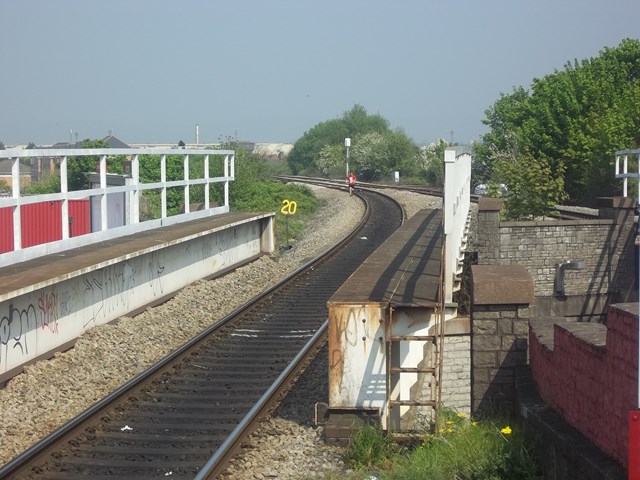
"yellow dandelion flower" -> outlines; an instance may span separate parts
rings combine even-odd
[[[449,421],[446,422],[447,425],[451,425],[455,422],[449,420]]]
[[[449,433],[453,432],[454,431],[450,428],[448,428],[447,431]]]
[[[473,427],[477,426],[477,421],[472,421],[471,424],[471,426],[475,426]]]
[[[461,418],[467,417],[465,416],[467,415],[463,412],[459,412],[458,414],[457,412],[457,416]]]
[[[508,435],[512,433],[512,429],[508,426],[507,426],[500,430],[501,434]]]

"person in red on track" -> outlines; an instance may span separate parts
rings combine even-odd
[[[351,171],[347,177],[347,183],[349,187],[349,192],[351,197],[353,195],[353,191],[355,187],[356,179],[357,181],[356,175],[352,172]]]

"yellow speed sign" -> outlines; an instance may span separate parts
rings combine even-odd
[[[297,207],[297,202],[290,200],[286,199],[282,201],[282,206],[280,212],[284,215],[293,215],[296,213]]]

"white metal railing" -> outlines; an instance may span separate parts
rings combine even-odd
[[[45,255],[162,226],[174,224],[207,216],[229,212],[229,182],[235,179],[235,152],[230,150],[187,149],[54,149],[0,150],[0,159],[12,160],[10,196],[0,196],[0,208],[12,207],[13,231],[13,251],[0,254],[0,267]],[[21,206],[34,203],[60,201],[62,209],[62,240],[22,248],[22,231]],[[60,192],[36,195],[22,195],[20,181],[20,160],[43,158],[59,162]],[[77,157],[96,156],[99,160],[98,175],[100,180],[90,189],[69,191],[68,166]],[[80,199],[91,199],[92,232],[85,235],[70,238],[68,201]],[[140,205],[143,193],[148,190],[160,190],[161,212],[158,218],[142,221],[140,217]],[[118,185],[109,185],[108,179],[112,177],[107,171],[107,158],[123,155],[131,165],[130,171]],[[143,183],[140,176],[140,158],[144,155],[153,155],[159,157],[160,181]],[[184,213],[168,216],[167,211],[167,188],[184,188]],[[109,225],[109,199],[116,194],[122,194],[125,206],[122,222],[116,227]],[[182,156],[182,179],[167,180],[167,156]],[[204,209],[190,212],[190,187],[202,184]],[[223,198],[220,205],[212,207],[210,203],[211,184],[223,183]],[[203,158],[203,173],[196,178],[190,178],[190,158],[197,155]],[[210,162],[222,162],[223,176],[211,177]]]
[[[622,150],[620,151],[616,151],[615,156],[615,178],[623,178],[623,196],[627,198],[628,186],[628,178],[635,178],[637,182],[637,193],[638,197],[637,199],[640,203],[640,150]],[[634,158],[637,164],[638,173],[632,173],[628,172],[629,162],[629,157]],[[622,162],[622,168],[620,167]]]
[[[628,178],[635,178],[637,182],[637,202],[640,203],[640,150],[623,150],[615,152],[615,178],[623,178],[623,196],[627,198],[628,190]],[[638,173],[632,173],[628,172],[629,164],[629,157],[634,158],[637,164]],[[637,408],[640,409],[640,376],[638,376],[637,387]],[[640,299],[640,260],[639,258],[638,273],[637,281],[639,290],[638,295]],[[637,347],[638,361],[638,371],[640,371],[640,340]],[[636,225],[637,231],[640,232],[640,217]],[[638,324],[638,339],[640,339],[640,321]],[[638,315],[640,319],[640,302],[639,305]],[[622,161],[622,169],[620,164]]]
[[[444,154],[444,225],[445,243],[444,288],[444,303],[451,303],[453,292],[458,289],[468,232],[471,194],[470,189],[471,165],[471,154],[461,148],[447,147]]]

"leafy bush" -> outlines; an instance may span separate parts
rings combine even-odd
[[[59,176],[55,175],[44,176],[38,183],[36,183],[22,189],[22,193],[32,195],[55,193],[60,192],[60,180]]]
[[[523,155],[516,159],[499,159],[495,165],[495,175],[507,184],[509,191],[505,203],[505,214],[507,219],[516,220],[535,219],[554,209],[555,206],[568,198],[564,190],[564,169],[562,165],[558,166],[559,175],[554,175],[549,165],[545,161],[534,158],[528,155]]]

